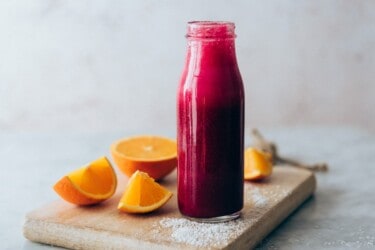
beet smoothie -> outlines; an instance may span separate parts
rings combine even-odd
[[[224,221],[237,218],[243,206],[243,161],[244,129],[244,94],[243,85],[236,59],[234,40],[234,24],[229,22],[190,22],[188,26],[188,48],[185,66],[178,89],[177,100],[178,176],[178,201],[180,212],[185,216],[204,221]]]

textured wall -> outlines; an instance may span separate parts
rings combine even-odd
[[[186,21],[197,19],[218,19],[235,21],[237,26],[237,54],[246,89],[246,127],[263,126],[348,124],[375,130],[375,1],[370,0],[358,1],[321,0],[315,1],[230,1],[220,0],[198,1],[149,0],[139,1],[86,1],[64,0],[14,1],[2,0],[0,4],[0,130],[72,130],[81,131],[128,130],[142,133],[155,132],[162,128],[175,129],[175,91],[184,60],[186,42],[184,38]]]

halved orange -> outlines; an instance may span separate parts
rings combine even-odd
[[[244,162],[244,176],[245,180],[260,180],[265,178],[271,175],[272,173],[273,166],[271,160],[270,155],[264,152],[254,148],[250,147],[250,148],[246,149],[245,153]]]
[[[118,209],[121,211],[131,213],[147,213],[156,210],[162,206],[171,198],[172,194],[171,192],[159,184],[145,172],[137,171],[130,178],[126,188],[122,197],[118,205]]]
[[[119,140],[111,145],[111,152],[114,160],[119,169],[129,177],[138,170],[149,174],[154,179],[158,180],[164,177],[174,170],[177,165],[177,146],[176,141],[166,138],[158,136],[138,136]]]
[[[110,163],[106,157],[102,157],[81,168],[76,170],[61,178],[53,187],[54,189],[60,197],[69,202],[78,205],[89,205],[101,202],[109,198],[114,194],[117,184],[117,177]]]

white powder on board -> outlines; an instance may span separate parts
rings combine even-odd
[[[171,237],[177,242],[184,243],[195,246],[199,247],[220,246],[228,244],[230,239],[233,239],[237,237],[246,229],[246,225],[243,220],[239,219],[233,221],[222,223],[214,223],[216,224],[194,222],[184,218],[163,218],[159,223],[161,227],[166,228],[172,228]]]
[[[263,207],[267,206],[269,201],[267,196],[270,196],[268,195],[263,195],[260,190],[259,188],[254,185],[246,185],[245,188],[245,193],[246,199],[244,200],[251,201],[253,202],[254,207]]]
[[[262,207],[267,205],[268,201],[267,197],[266,197],[260,193],[259,188],[256,188],[252,187],[254,188],[248,189],[245,191],[250,192],[251,199],[253,200],[255,206],[257,206]]]
[[[182,218],[164,218],[159,221],[159,223],[154,225],[154,227],[158,227],[157,232],[163,228],[170,228],[171,230],[170,236],[173,241],[190,245],[197,247],[201,247],[205,248],[210,247],[220,247],[225,246],[230,243],[230,241],[236,238],[242,234],[251,223],[255,222],[249,218],[245,219],[243,217],[233,221],[222,223],[201,223]],[[262,194],[263,192],[261,189],[254,185],[246,185],[245,190],[245,200],[252,201],[254,208],[265,208],[272,200],[268,193]],[[278,195],[280,193],[276,191],[274,195]]]

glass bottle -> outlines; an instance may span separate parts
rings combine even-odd
[[[188,44],[186,60],[177,93],[177,132],[178,154],[178,203],[180,212],[186,217],[205,222],[218,222],[231,220],[238,217],[243,206],[243,196],[244,116],[244,90],[241,76],[238,68],[235,50],[235,24],[230,22],[195,21],[188,23],[187,36]]]

